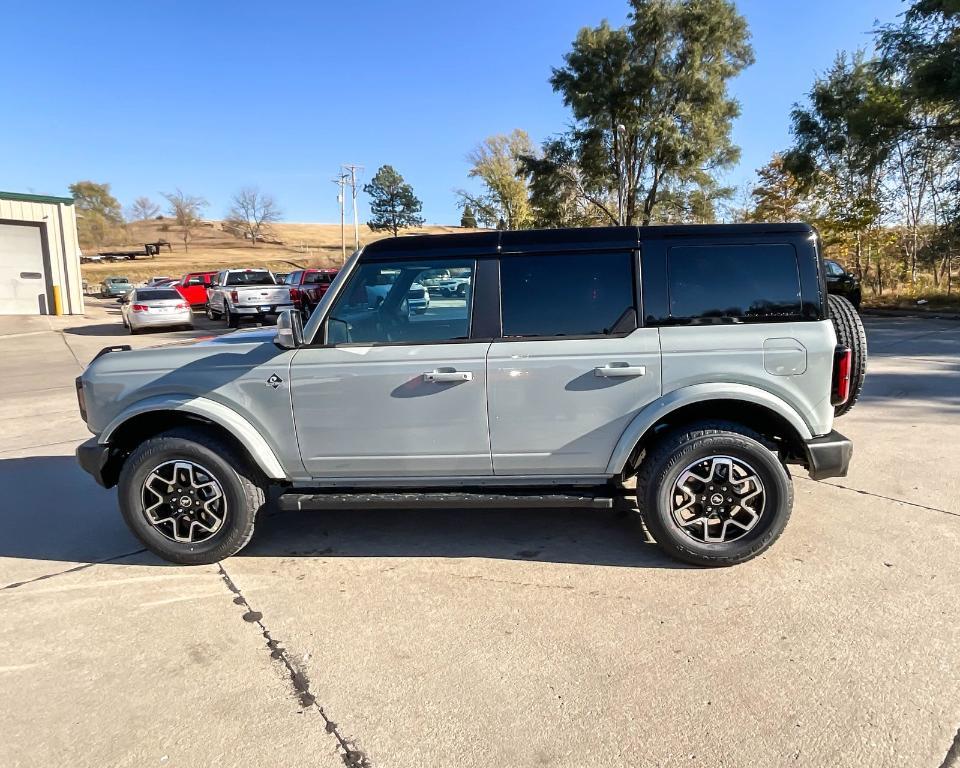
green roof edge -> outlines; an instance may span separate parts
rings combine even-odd
[[[0,191],[0,199],[16,201],[44,203],[64,204],[71,205],[75,203],[73,197],[63,197],[22,193],[6,192]]]

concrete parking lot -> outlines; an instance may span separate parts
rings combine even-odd
[[[91,300],[87,318],[0,318],[0,639],[0,766],[272,766],[366,764],[377,766],[960,766],[960,322],[903,318],[868,318],[871,359],[864,400],[836,426],[856,441],[850,477],[818,483],[795,471],[796,505],[786,533],[766,555],[739,567],[713,571],[680,566],[644,542],[633,516],[580,511],[269,513],[246,551],[216,567],[172,567],[144,552],[119,519],[114,492],[101,489],[74,464],[73,449],[89,435],[77,413],[73,379],[101,347],[115,343],[150,345],[225,330],[203,320],[198,331],[124,336],[114,304]]]

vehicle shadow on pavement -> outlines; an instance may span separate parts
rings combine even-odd
[[[647,541],[635,511],[507,509],[471,510],[397,510],[313,512],[280,512],[270,505],[260,516],[253,540],[237,557],[378,557],[485,558],[652,568],[680,568],[687,567],[668,558]],[[127,530],[117,506],[116,491],[100,488],[81,470],[73,456],[36,456],[0,460],[0,504],[4,533],[0,540],[0,557],[80,563],[102,562],[140,551],[143,545]],[[149,554],[113,561],[118,565],[170,565]]]
[[[62,331],[66,334],[81,336],[114,337],[123,335],[128,332],[119,321],[114,323],[89,325],[84,325],[67,328]],[[151,332],[169,332],[170,328],[159,327],[155,329],[148,329],[141,333],[148,334]],[[182,333],[189,333],[185,331]]]
[[[635,508],[631,510],[526,509],[442,510],[352,510],[313,512],[271,512],[259,521],[254,538],[238,557],[278,556],[333,557],[379,557],[484,558],[643,568],[683,568],[688,567],[664,556],[654,544],[648,542]]]

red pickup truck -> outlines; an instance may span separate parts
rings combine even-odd
[[[296,308],[307,314],[312,312],[328,289],[339,270],[335,269],[305,269],[294,271],[288,274],[283,283],[290,287],[290,298]]]
[[[192,306],[197,306],[201,307],[207,305],[207,289],[216,273],[212,271],[210,272],[203,272],[189,273],[185,275],[176,283],[173,286],[187,301]]]

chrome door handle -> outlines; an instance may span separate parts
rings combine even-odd
[[[631,377],[644,376],[646,372],[645,366],[632,366],[625,363],[613,363],[595,368],[595,375],[599,377]]]
[[[424,381],[437,383],[452,382],[468,382],[473,380],[473,373],[469,371],[441,370],[435,370],[428,372],[424,372],[423,377]]]

